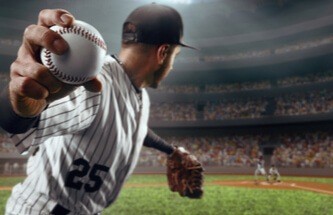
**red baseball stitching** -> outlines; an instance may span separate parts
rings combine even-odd
[[[106,45],[102,39],[87,31],[83,28],[79,26],[72,26],[68,28],[63,28],[56,31],[56,32],[60,34],[73,33],[79,35],[80,35],[85,38],[92,42],[96,45],[105,50],[107,49]],[[62,80],[65,80],[71,82],[84,82],[88,80],[88,77],[74,77],[63,73],[56,67],[51,59],[51,53],[48,49],[44,49],[44,55],[46,63],[46,65],[53,74],[57,77]]]
[[[107,50],[107,47],[103,40],[90,32],[85,30],[83,27],[77,26],[72,26],[68,28],[63,28],[56,31],[56,32],[60,34],[73,33],[79,35],[80,35],[85,38],[89,40],[101,48],[105,50]]]
[[[71,82],[83,82],[88,81],[88,77],[76,77],[68,75],[63,73],[56,67],[51,59],[51,53],[49,50],[45,49],[44,50],[44,56],[46,60],[46,65],[52,73],[54,75],[61,80],[65,80]]]

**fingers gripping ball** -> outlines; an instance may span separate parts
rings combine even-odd
[[[100,33],[92,26],[82,21],[75,20],[72,26],[69,27],[53,26],[50,29],[60,34],[65,40],[68,43],[69,47],[68,51],[62,55],[55,54],[44,48],[41,51],[41,60],[44,65],[49,68],[50,72],[57,78],[64,83],[78,85],[87,82],[93,78],[101,71],[106,53],[107,47]]]
[[[186,196],[190,198],[201,198],[203,194],[203,172],[204,170],[201,163],[197,159],[196,157],[192,155],[182,147],[177,147],[173,153],[167,158],[167,173],[168,183],[170,190],[174,192],[178,192],[182,196]]]

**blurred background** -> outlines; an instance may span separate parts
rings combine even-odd
[[[276,164],[282,174],[299,175],[333,176],[333,91],[333,1],[325,0],[188,0],[158,1],[154,2],[170,5],[175,8],[182,14],[185,28],[184,39],[187,43],[197,47],[198,51],[183,48],[175,63],[173,71],[157,90],[149,90],[151,101],[150,127],[174,145],[185,146],[202,161],[207,172],[222,173],[253,174],[255,169],[255,160],[260,154],[264,156],[267,168],[270,164]],[[4,88],[9,80],[9,68],[16,55],[25,27],[36,22],[40,10],[46,8],[62,8],[71,12],[76,18],[90,23],[100,31],[108,45],[108,52],[113,55],[119,52],[122,24],[129,13],[136,7],[152,1],[138,0],[88,0],[26,0],[6,1],[0,0],[0,90]],[[18,155],[15,148],[9,142],[4,132],[0,130],[0,174],[7,175],[24,174],[27,156]],[[136,172],[164,172],[165,155],[144,148]]]

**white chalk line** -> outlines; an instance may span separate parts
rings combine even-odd
[[[303,190],[314,191],[312,192],[317,192],[325,194],[333,195],[333,192],[321,189],[314,188],[303,186],[298,185],[295,183],[284,183],[286,182],[272,183],[271,185],[271,183],[260,181],[262,182],[258,182],[258,185],[271,186],[289,186]],[[248,181],[242,181],[241,184],[251,184],[254,182]]]
[[[324,190],[320,189],[313,188],[302,186],[296,185],[298,184],[292,183],[294,184],[290,184],[290,186],[298,188],[305,190],[313,191],[316,192],[328,194],[333,195],[333,192],[331,191]]]

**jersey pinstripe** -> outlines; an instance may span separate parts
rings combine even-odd
[[[6,214],[48,214],[57,203],[70,210],[72,214],[90,214],[97,213],[115,201],[124,182],[133,170],[137,162],[144,139],[147,133],[147,128],[150,101],[145,90],[138,92],[134,87],[126,74],[116,60],[108,56],[101,72],[100,79],[103,85],[102,93],[91,93],[80,87],[68,96],[50,104],[48,108],[42,113],[38,127],[34,128],[23,134],[11,136],[20,153],[26,150],[38,152],[29,157],[27,168],[27,177],[24,182],[15,186],[7,203]]]

